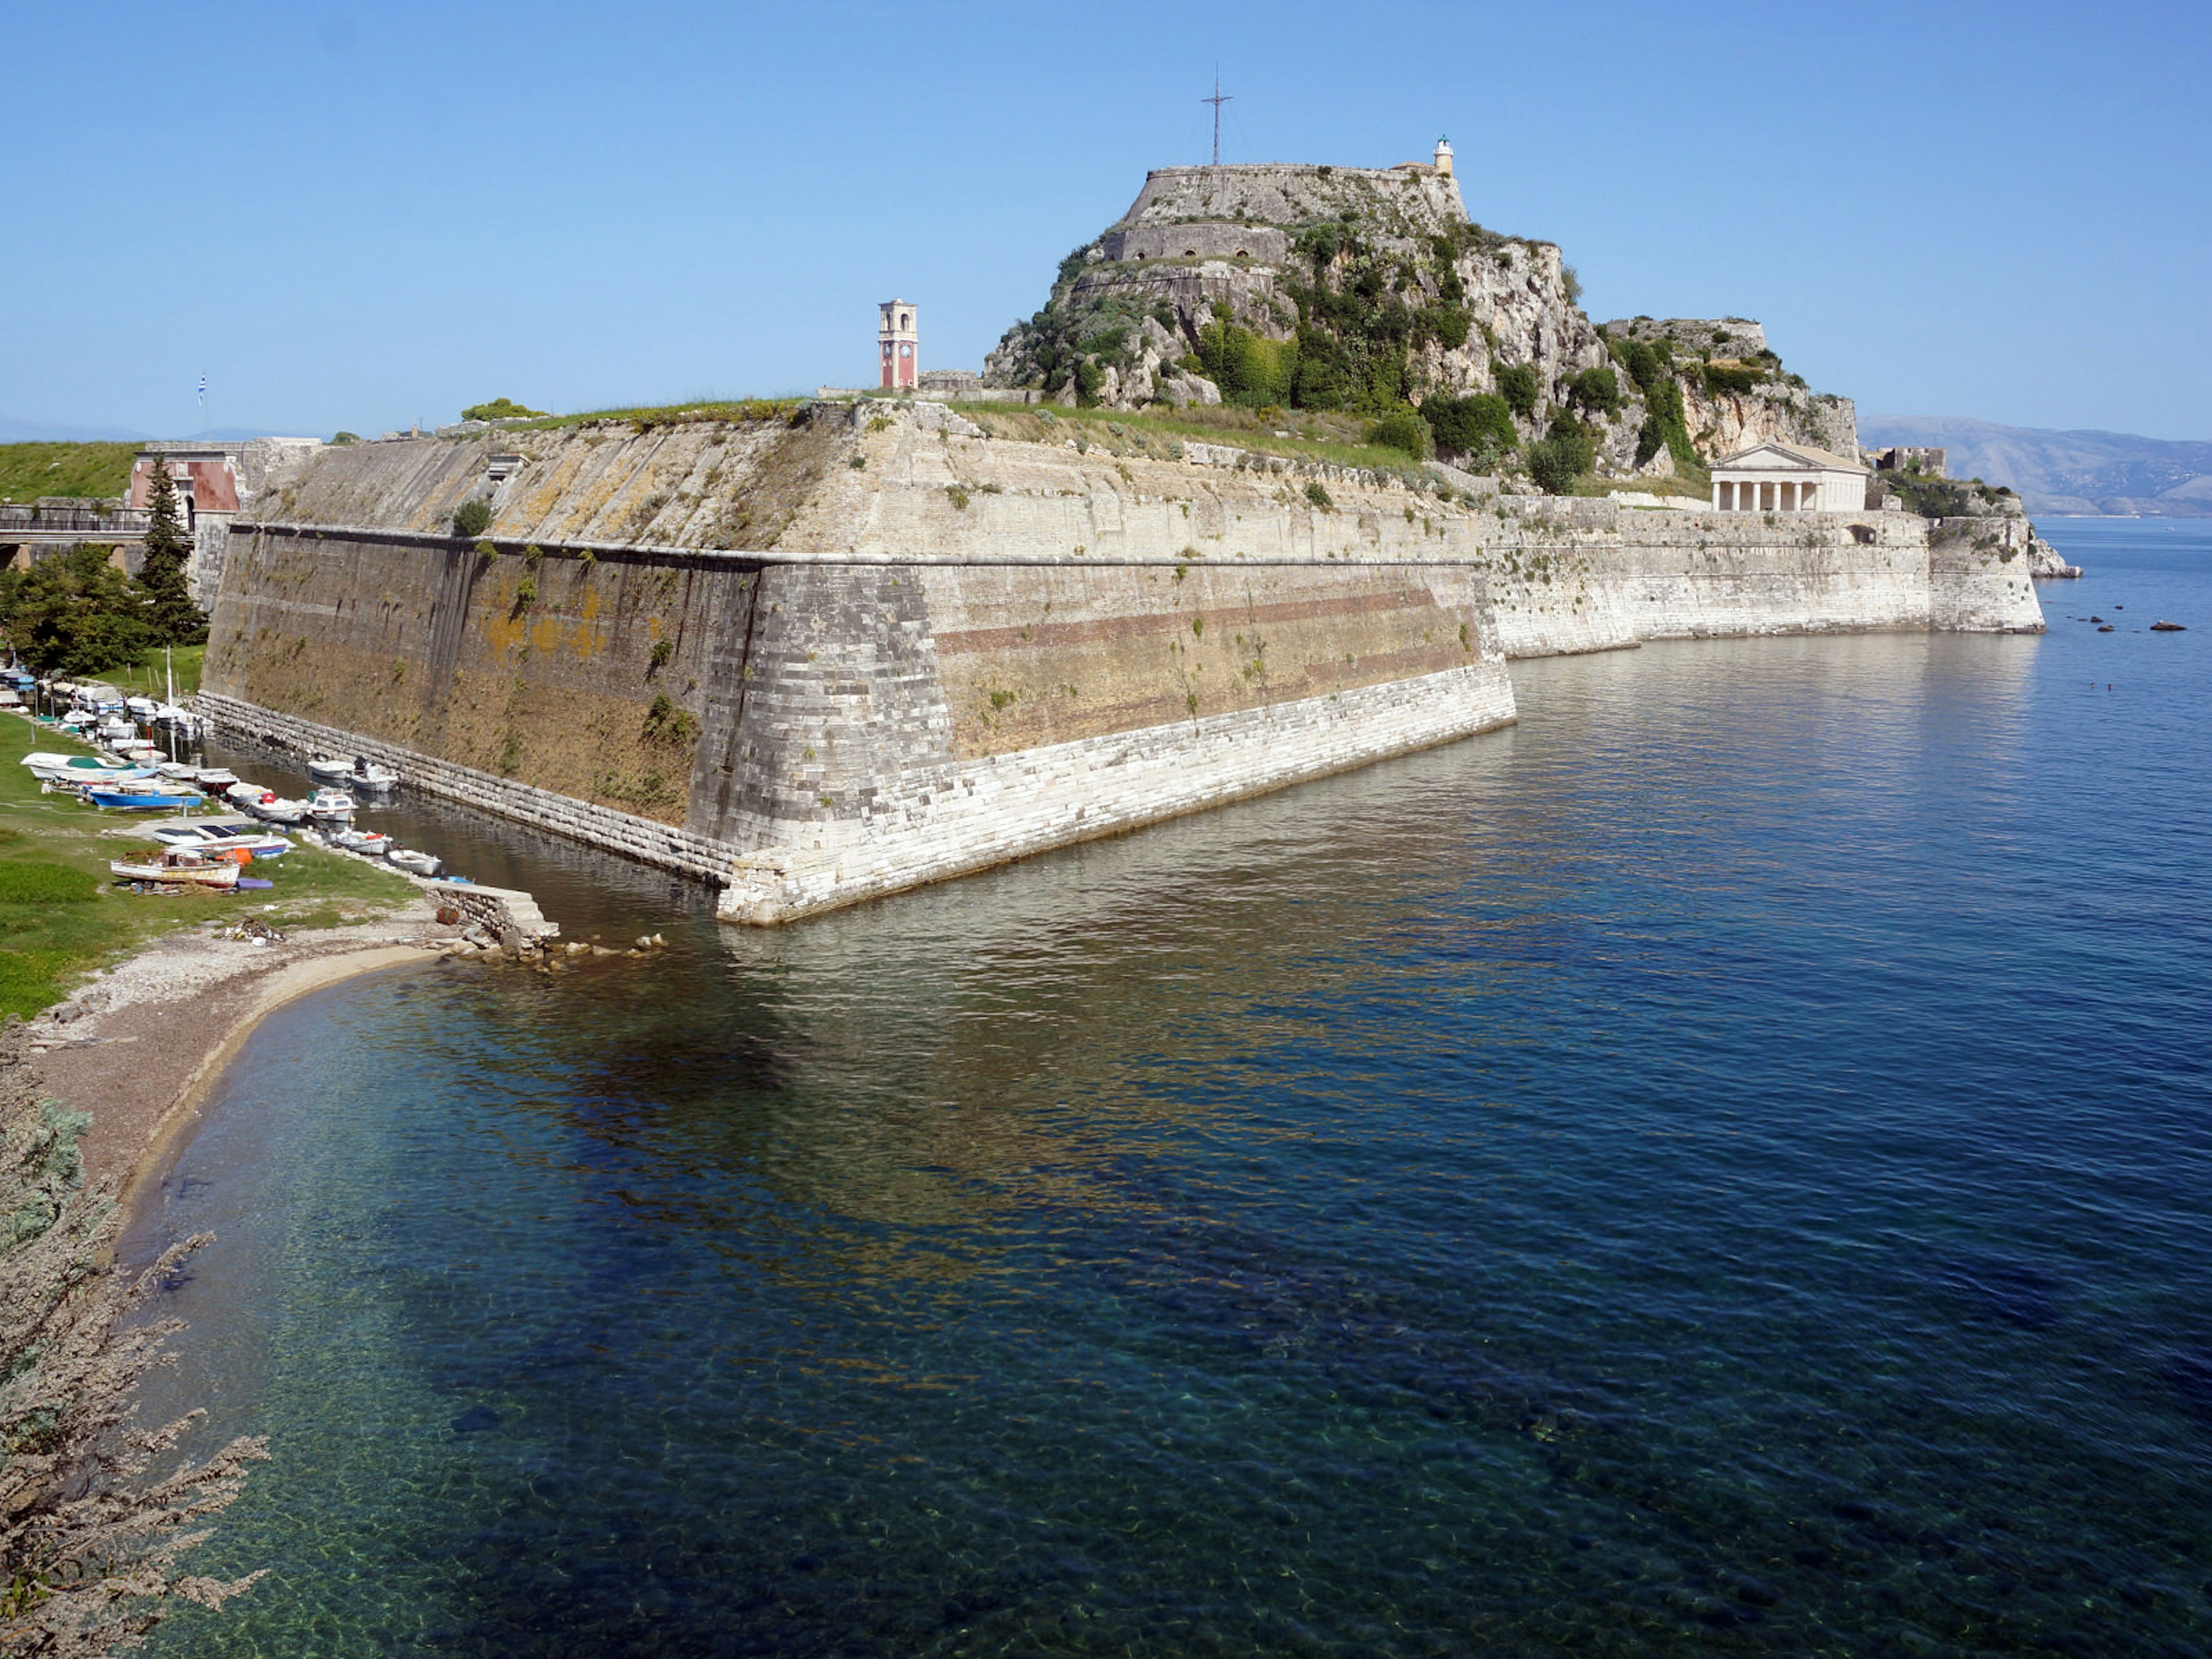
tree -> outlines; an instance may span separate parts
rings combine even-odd
[[[180,1322],[145,1316],[145,1304],[176,1277],[204,1237],[185,1240],[138,1273],[106,1261],[120,1233],[121,1212],[108,1192],[88,1188],[76,1141],[86,1119],[64,1114],[43,1096],[24,1028],[11,1016],[0,1029],[0,1654],[92,1659],[136,1642],[182,1600],[215,1607],[248,1588],[258,1572],[227,1583],[183,1572],[177,1558],[207,1535],[203,1524],[238,1495],[250,1462],[267,1456],[265,1441],[240,1437],[206,1459],[179,1462],[173,1448],[201,1414],[150,1429],[134,1419],[137,1388]]]
[[[145,586],[132,581],[109,562],[112,549],[81,543],[66,552],[44,559],[27,571],[6,573],[0,580],[0,624],[18,652],[35,671],[89,674],[137,665],[155,640]]]
[[[148,500],[149,520],[144,539],[145,553],[138,580],[151,602],[149,618],[153,643],[167,645],[201,644],[208,638],[208,620],[191,597],[185,572],[191,544],[179,521],[176,493],[165,465],[157,460],[149,467]]]

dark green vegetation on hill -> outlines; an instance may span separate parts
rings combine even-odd
[[[199,890],[173,896],[133,894],[114,885],[107,863],[154,842],[106,832],[128,826],[126,814],[100,811],[63,793],[46,794],[20,760],[32,750],[71,751],[83,745],[18,716],[0,716],[0,1014],[31,1015],[62,1000],[83,971],[118,958],[157,934],[210,920],[234,921],[249,912],[276,927],[331,926],[380,915],[415,891],[402,876],[362,860],[301,847],[277,860],[256,861],[251,873],[276,882],[273,890],[228,893]]]
[[[0,498],[24,504],[44,495],[84,497],[120,497],[128,488],[130,467],[139,446],[125,442],[31,442],[0,445]]]

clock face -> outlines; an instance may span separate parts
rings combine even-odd
[[[899,349],[899,355],[902,357],[910,357],[913,354],[913,348],[911,344],[902,343]]]

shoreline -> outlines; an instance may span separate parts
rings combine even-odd
[[[449,940],[433,933],[430,916],[404,911],[376,921],[294,937],[275,946],[174,937],[161,939],[92,979],[68,1000],[28,1023],[26,1033],[49,1097],[90,1119],[77,1141],[88,1187],[106,1187],[128,1218],[159,1182],[201,1120],[201,1108],[232,1060],[269,1014],[301,997],[362,975],[439,962]]]

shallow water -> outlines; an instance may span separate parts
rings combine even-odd
[[[2212,684],[2212,529],[2058,521],[2045,528],[2092,576],[2043,586],[2046,638],[1893,636],[1703,643],[1517,665],[1518,727],[1224,811],[769,934],[724,929],[665,878],[416,806],[418,837],[538,890],[573,933],[660,928],[670,951],[549,981],[453,965],[354,982],[288,1007],[252,1039],[145,1221],[140,1243],[206,1227],[220,1235],[182,1289],[181,1395],[212,1404],[210,1433],[266,1432],[275,1452],[196,1565],[273,1573],[232,1609],[165,1626],[161,1655],[2202,1652],[2212,1640],[2212,1020],[2204,713]]]

